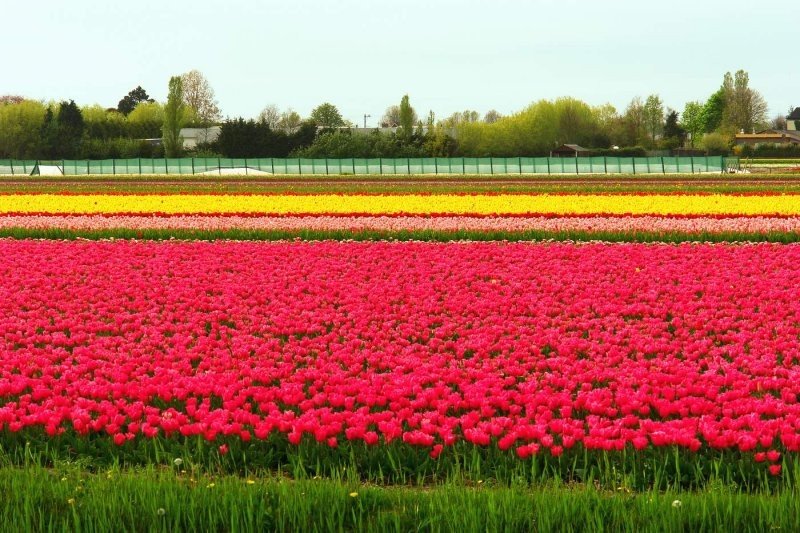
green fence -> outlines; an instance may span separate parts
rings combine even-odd
[[[569,158],[527,157],[505,158],[412,158],[378,159],[284,159],[262,158],[233,159],[225,158],[133,159],[40,161],[0,160],[0,175],[29,175],[48,174],[72,176],[91,175],[215,175],[227,174],[256,175],[423,175],[451,174],[460,175],[521,175],[530,174],[563,175],[600,174],[721,173],[739,169],[739,159],[719,156],[695,157],[589,157]]]

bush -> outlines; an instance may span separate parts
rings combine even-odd
[[[159,145],[154,145],[146,141],[125,138],[103,139],[92,138],[83,140],[81,153],[78,158],[85,159],[117,159],[140,158],[154,158],[163,157],[163,148]]]
[[[355,133],[348,131],[337,131],[320,134],[311,145],[293,152],[293,157],[310,158],[378,158],[428,157],[428,154],[423,146],[424,138],[415,134],[409,138],[401,137],[394,133],[390,134],[383,134],[377,131],[367,135]]]
[[[704,135],[700,143],[701,148],[705,149],[708,155],[729,155],[731,152],[731,148],[732,140],[730,136],[715,132]]]
[[[756,146],[745,145],[743,146],[737,146],[735,151],[742,157],[763,158],[796,158],[800,157],[800,145],[770,144],[761,144]]]

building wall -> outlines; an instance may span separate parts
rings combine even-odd
[[[181,128],[181,136],[183,137],[184,141],[183,145],[185,149],[194,149],[199,144],[207,142],[214,142],[219,136],[221,129],[219,126],[214,126],[207,128]]]

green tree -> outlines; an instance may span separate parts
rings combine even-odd
[[[16,159],[35,159],[41,157],[42,139],[42,128],[44,123],[46,108],[41,102],[29,100],[22,100],[16,103],[0,104],[0,157]]]
[[[310,116],[311,120],[319,126],[326,129],[343,127],[345,122],[336,106],[330,103],[326,102],[319,105],[312,111]]]
[[[723,122],[723,117],[725,113],[726,101],[726,90],[722,87],[710,96],[704,105],[701,117],[703,125],[703,132],[710,133],[715,131],[721,127]]]
[[[413,108],[410,104],[408,95],[407,94],[402,97],[399,107],[399,123],[401,135],[409,139],[413,133],[413,127],[416,120],[416,114]]]
[[[42,155],[50,159],[74,159],[80,154],[83,134],[85,128],[83,117],[80,110],[73,100],[60,102],[57,112],[53,112],[52,108],[47,109],[42,127]]]
[[[598,130],[608,138],[608,146],[614,144],[618,145],[623,144],[624,131],[622,119],[614,106],[609,103],[594,107],[593,106],[592,111],[594,115],[594,120],[597,125]]]
[[[113,109],[109,110],[97,104],[89,106],[82,106],[81,111],[84,121],[86,137],[94,139],[108,139],[126,137],[128,133],[127,123],[125,115]]]
[[[654,146],[657,136],[663,131],[664,123],[664,110],[663,103],[658,95],[649,95],[646,100],[643,109],[645,127],[651,142]]]
[[[140,86],[138,86],[132,90],[118,102],[117,110],[124,115],[130,114],[136,107],[139,103],[146,102],[154,102],[154,100],[148,96],[147,92]]]
[[[594,147],[598,144],[608,146],[608,138],[602,138],[598,129],[594,113],[591,107],[581,100],[569,97],[560,97],[553,102],[555,115],[557,119],[557,131],[554,143],[559,145],[569,143],[578,144],[585,147]]]
[[[628,146],[633,146],[640,145],[647,140],[647,131],[644,108],[641,98],[637,96],[631,100],[621,120],[622,124],[622,144]]]
[[[127,116],[128,135],[135,139],[151,139],[161,137],[165,116],[165,109],[164,105],[158,102],[144,102],[137,105],[136,108]]]
[[[676,148],[682,146],[686,136],[686,131],[679,125],[679,112],[668,108],[663,130],[663,148]]]
[[[169,87],[167,103],[164,110],[164,121],[162,131],[162,136],[166,157],[179,157],[183,149],[183,139],[180,133],[185,121],[185,105],[183,102],[183,91],[182,80],[180,76],[172,76],[169,81]]]
[[[703,104],[696,101],[686,103],[681,119],[680,124],[687,134],[690,146],[694,149],[695,142],[701,135],[704,130],[703,112],[704,108]]]

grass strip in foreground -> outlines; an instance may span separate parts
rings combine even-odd
[[[309,531],[313,530],[404,531],[743,531],[794,530],[800,507],[800,501],[789,491],[775,495],[741,494],[720,486],[700,492],[630,493],[626,491],[604,492],[585,486],[554,485],[533,490],[516,487],[487,487],[483,485],[450,484],[424,488],[378,488],[341,480],[294,480],[278,477],[261,478],[197,474],[186,470],[122,470],[114,468],[100,473],[89,473],[72,465],[53,468],[0,468],[0,527],[7,531],[72,530],[119,531],[125,530],[228,531]]]
[[[121,228],[90,230],[57,228],[0,228],[0,238],[27,239],[74,240],[84,239],[91,240],[126,239],[164,241],[173,240],[188,240],[209,241],[222,240],[245,241],[270,241],[293,240],[316,241],[415,241],[438,242],[471,241],[481,242],[498,241],[518,242],[529,241],[548,241],[660,243],[706,242],[714,243],[757,242],[767,242],[788,244],[800,242],[800,232],[708,232],[592,231],[571,230],[561,231],[535,230],[526,231],[418,230],[379,231],[375,230],[258,230],[236,229],[214,230],[190,229],[135,229]]]
[[[783,491],[796,491],[800,485],[800,464],[791,452],[779,454],[778,462],[757,461],[753,454],[732,449],[693,451],[674,446],[635,450],[632,446],[610,451],[591,449],[578,445],[556,456],[544,450],[523,459],[514,450],[501,450],[497,444],[482,446],[463,441],[446,447],[433,459],[430,448],[396,441],[374,445],[342,439],[335,448],[305,436],[296,446],[283,435],[271,434],[265,439],[254,439],[244,443],[240,438],[221,436],[210,441],[201,436],[137,438],[120,445],[104,435],[78,435],[73,431],[50,437],[42,431],[30,429],[15,433],[0,433],[0,466],[54,468],[62,464],[75,464],[95,473],[113,468],[173,470],[176,458],[186,470],[224,475],[255,476],[287,475],[294,479],[346,479],[354,483],[384,486],[426,486],[453,483],[476,485],[483,483],[505,486],[541,487],[556,482],[591,485],[602,490],[623,490],[636,492],[702,490],[722,485],[740,492],[774,494]],[[769,471],[773,465],[781,470],[776,476]]]

